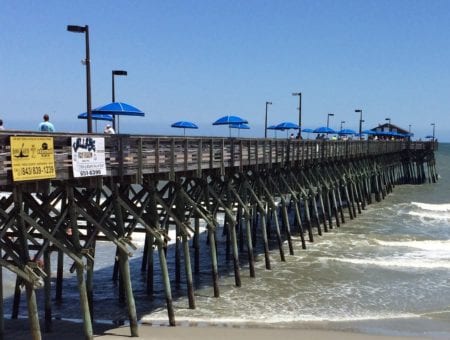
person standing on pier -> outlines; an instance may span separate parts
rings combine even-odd
[[[48,114],[44,114],[43,119],[44,121],[39,124],[38,130],[42,132],[55,132],[55,130],[54,126],[49,120],[49,116]]]
[[[5,130],[5,128],[3,124],[3,120],[1,118],[0,121],[0,130]]]
[[[110,124],[107,124],[104,129],[104,133],[107,134],[115,134],[115,132],[113,128]]]

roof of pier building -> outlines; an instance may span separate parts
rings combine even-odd
[[[379,133],[384,132],[397,132],[395,133],[405,134],[405,135],[409,133],[409,131],[393,124],[385,123],[384,124],[380,124],[376,127],[369,129],[371,130]]]

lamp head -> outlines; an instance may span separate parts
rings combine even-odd
[[[67,27],[67,31],[71,32],[82,33],[86,32],[86,28],[85,26],[69,25]]]
[[[115,75],[127,76],[127,71],[123,70],[114,70],[113,69],[112,74]]]

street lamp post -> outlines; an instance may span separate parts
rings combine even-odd
[[[435,140],[435,123],[431,123],[432,128],[433,126],[432,135],[432,139],[434,143]]]
[[[330,113],[328,113],[327,118],[327,130],[329,127],[329,120],[330,116],[334,116],[334,114]]]
[[[87,100],[87,132],[92,134],[92,119],[91,96],[91,90],[90,67],[90,60],[89,37],[89,26],[87,25],[83,26],[69,25],[67,27],[67,31],[71,32],[80,33],[85,33],[86,56],[84,62],[86,69],[86,90],[87,96],[86,94]]]
[[[265,133],[264,135],[266,139],[267,137],[267,130],[268,114],[268,105],[272,105],[272,102],[270,102],[266,101],[265,110]]]
[[[347,121],[342,121],[341,120],[340,127],[341,132],[343,128],[343,124],[347,123],[345,122]]]
[[[298,136],[300,140],[301,138],[301,130],[302,132],[301,123],[301,115],[302,93],[300,92],[296,92],[298,93],[292,93],[293,96],[297,96],[299,97],[299,101],[298,112],[299,112],[298,117],[298,123],[299,129]]]
[[[113,70],[112,73],[112,102],[115,102],[115,82],[114,77],[115,75],[122,76],[127,76],[127,71],[121,70]],[[115,118],[116,118],[114,114],[113,117],[113,127],[114,131],[116,129]]]
[[[355,109],[356,114],[357,113],[360,113],[359,124],[359,137],[361,140],[362,136],[362,125],[363,121],[362,116],[362,110],[360,109]]]

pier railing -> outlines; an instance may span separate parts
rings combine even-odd
[[[294,256],[293,232],[300,237],[302,249],[306,249],[306,239],[313,243],[316,232],[319,236],[345,222],[345,209],[351,220],[363,211],[367,204],[383,199],[398,184],[418,184],[437,181],[434,154],[438,143],[401,141],[339,141],[272,139],[257,139],[123,135],[71,134],[64,133],[44,134],[21,131],[0,131],[0,188],[3,193],[0,204],[0,270],[4,267],[17,275],[12,318],[18,318],[21,291],[18,287],[25,286],[32,339],[41,339],[36,290],[44,284],[45,330],[51,330],[52,281],[51,252],[58,252],[56,273],[55,298],[59,305],[63,301],[64,258],[72,261],[71,270],[76,272],[85,339],[93,339],[94,269],[96,240],[108,241],[116,247],[113,274],[114,281],[118,282],[119,300],[127,305],[131,336],[138,336],[138,317],[132,286],[129,258],[136,248],[132,242],[134,232],[145,232],[145,241],[141,269],[147,279],[141,280],[149,297],[154,296],[154,256],[158,258],[170,326],[176,325],[168,263],[174,265],[174,277],[177,287],[181,285],[183,263],[189,308],[196,308],[190,250],[193,249],[194,274],[200,274],[200,254],[210,257],[213,297],[219,297],[219,267],[218,246],[224,246],[225,267],[229,269],[231,256],[236,286],[241,286],[240,264],[247,260],[251,278],[255,276],[255,254],[264,252],[265,269],[271,269],[271,245],[277,243],[281,261],[285,261],[285,239],[290,253]],[[170,231],[175,232],[174,244],[175,252],[167,251]],[[0,339],[2,335],[3,316],[0,312]],[[203,233],[209,242],[199,242]],[[105,176],[82,177],[93,173]],[[208,233],[200,229],[201,220]],[[166,259],[173,253],[174,261]],[[150,299],[141,299],[144,305]]]
[[[181,137],[134,135],[98,135],[53,133],[52,136],[54,144],[54,151],[57,180],[67,180],[73,178],[72,167],[72,152],[71,137],[75,136],[85,138],[94,136],[105,138],[105,155],[108,176],[128,176],[133,181],[139,182],[143,175],[151,175],[161,177],[173,178],[176,173],[195,172],[199,175],[204,171],[214,170],[223,173],[228,168],[238,168],[242,170],[248,167],[270,167],[282,165],[288,162],[295,162],[301,165],[308,162],[316,162],[341,159],[349,159],[372,155],[379,155],[400,152],[404,150],[434,150],[436,146],[434,142],[390,141],[339,141],[241,138],[201,137]],[[46,136],[42,134],[25,132],[5,132],[0,134],[0,185],[12,184],[11,167],[10,136]]]

